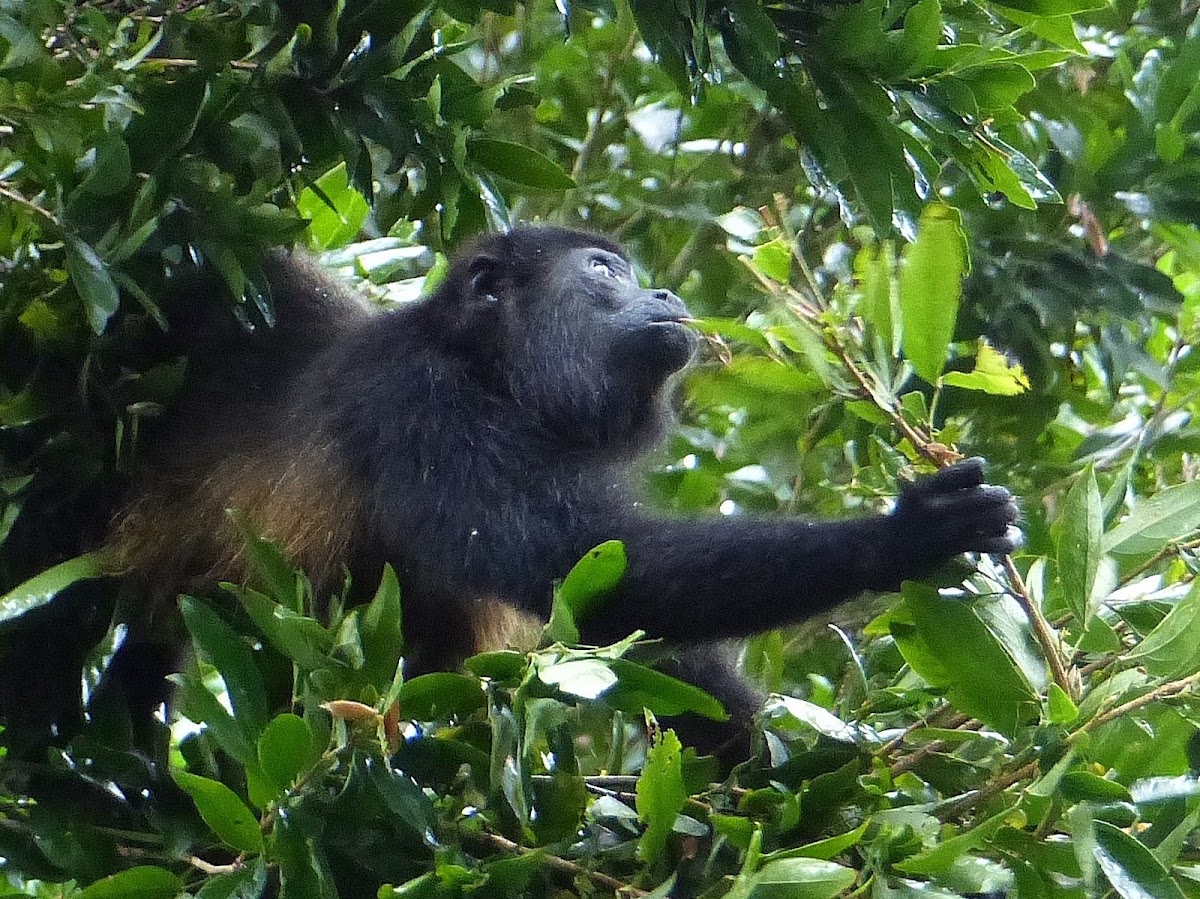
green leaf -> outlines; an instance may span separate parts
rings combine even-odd
[[[992,839],[1000,828],[1011,821],[1014,817],[1023,819],[1023,815],[1015,809],[1006,809],[963,832],[943,840],[907,859],[896,863],[894,867],[907,873],[928,876],[944,873],[968,853],[982,847]]]
[[[329,665],[331,661],[329,654],[333,648],[333,635],[316,620],[299,614],[252,589],[225,585],[237,596],[251,618],[273,646],[303,669],[313,671]]]
[[[604,696],[605,704],[640,716],[645,708],[657,716],[672,716],[691,712],[715,720],[727,720],[729,716],[720,702],[700,688],[653,669],[625,659],[612,659],[606,664],[617,677],[617,683]]]
[[[980,344],[973,369],[970,373],[958,372],[949,372],[941,378],[943,384],[1000,396],[1011,396],[1018,395],[1029,389],[1030,383],[1020,363],[1009,364],[1005,356],[984,342]]]
[[[1036,87],[1035,77],[1019,63],[1013,63],[971,67],[949,77],[970,90],[981,113],[996,112],[1011,106],[1022,96]]]
[[[854,885],[857,876],[854,870],[836,863],[820,859],[799,857],[781,859],[769,862],[751,877],[750,896],[754,899],[831,899]]]
[[[1057,683],[1051,683],[1048,689],[1048,719],[1050,723],[1060,726],[1070,724],[1077,719],[1079,712],[1078,708],[1069,695]]]
[[[539,657],[537,668],[538,677],[543,683],[584,699],[595,699],[602,695],[616,684],[618,679],[608,661],[595,658],[568,657],[560,660],[556,654],[546,653]]]
[[[258,740],[257,751],[259,765],[276,790],[273,798],[277,797],[295,781],[297,777],[311,766],[314,760],[313,734],[306,721],[293,713],[283,713],[271,720]]]
[[[177,875],[162,868],[151,866],[137,866],[98,880],[82,890],[71,894],[74,899],[175,899],[183,890],[182,882]]]
[[[88,319],[94,333],[99,334],[103,332],[109,319],[116,311],[119,305],[119,292],[104,263],[92,247],[73,235],[67,234],[63,237],[66,256],[66,268],[72,283],[84,304]]]
[[[912,616],[907,622],[899,612],[893,616],[888,625],[906,661],[931,685],[945,690],[948,699],[959,709],[992,725],[1004,733],[1012,734],[1018,724],[1035,716],[1038,708],[1037,694],[1004,646],[982,621],[968,603],[940,596],[932,586],[907,581],[903,586],[904,608]]]
[[[871,825],[869,819],[853,830],[842,834],[802,845],[794,848],[779,850],[763,857],[765,862],[786,858],[810,858],[827,860],[839,855],[859,843]]]
[[[1088,771],[1078,770],[1067,772],[1061,779],[1059,788],[1065,798],[1074,802],[1085,801],[1105,803],[1110,802],[1132,802],[1130,791],[1123,785]]]
[[[667,839],[688,796],[682,776],[682,745],[672,729],[659,734],[648,751],[645,764],[636,785],[636,806],[640,819],[647,826],[639,841],[637,852],[640,861],[654,865],[664,858]]]
[[[53,601],[61,592],[77,582],[104,577],[103,556],[99,553],[89,553],[65,561],[51,567],[27,580],[0,597],[0,626]]]
[[[1106,535],[1103,544],[1103,552],[1121,555],[1138,555],[1158,552],[1170,543],[1191,533],[1200,527],[1200,480],[1195,480],[1169,487],[1150,497],[1139,501],[1131,513],[1115,528]]]
[[[468,142],[468,151],[472,161],[495,174],[519,184],[545,190],[566,190],[576,187],[576,182],[550,158],[531,148],[510,142],[492,139],[476,139]]]
[[[206,605],[190,597],[182,597],[180,606],[186,626],[199,652],[216,667],[225,683],[236,719],[251,742],[255,741],[266,725],[269,715],[265,686],[251,646]]]
[[[203,724],[217,745],[233,758],[248,767],[256,764],[256,748],[240,724],[202,681],[198,674],[173,674],[167,679],[175,685],[173,704],[178,712],[192,721]]]
[[[385,760],[369,756],[362,763],[367,766],[371,782],[391,812],[423,838],[432,841],[433,811],[432,803],[419,786],[412,778],[388,765]]]
[[[321,251],[343,246],[357,238],[370,210],[369,204],[362,194],[349,183],[345,163],[342,162],[318,178],[315,183],[301,191],[297,201],[297,209],[302,216],[309,220],[308,229],[309,244],[313,249]]]
[[[1183,599],[1178,602],[1155,628],[1129,652],[1127,658],[1139,664],[1151,675],[1167,679],[1183,677],[1200,670],[1200,582],[1197,582]]]
[[[385,565],[380,585],[372,601],[362,613],[359,629],[364,661],[360,674],[367,682],[381,693],[387,692],[395,676],[403,651],[401,596],[398,580],[391,565]]]
[[[406,682],[400,692],[398,699],[401,717],[411,720],[422,721],[446,720],[454,716],[465,716],[485,705],[486,697],[478,679],[448,672],[437,672],[416,677]]]
[[[601,544],[589,551],[571,570],[557,590],[562,600],[577,618],[584,618],[600,604],[596,602],[617,586],[623,577],[627,566],[627,558],[623,544],[615,539]]]
[[[275,542],[263,538],[258,530],[240,510],[232,509],[226,512],[242,539],[250,569],[255,574],[255,585],[267,591],[274,600],[297,612],[302,611],[298,594],[295,567]]]
[[[526,654],[512,650],[498,650],[478,654],[467,659],[464,663],[464,667],[473,674],[500,682],[521,680],[525,670],[527,661]]]
[[[779,695],[770,698],[765,708],[765,714],[774,720],[782,718],[786,721],[788,717],[832,739],[847,742],[854,742],[860,733],[828,710],[812,702],[795,697]]]
[[[117,194],[128,184],[132,174],[130,154],[128,147],[118,135],[108,135],[95,146],[93,164],[79,187],[80,191],[99,197],[107,197]]]
[[[240,851],[258,853],[263,852],[263,840],[259,822],[250,810],[229,787],[218,781],[181,771],[173,771],[173,778],[180,787],[191,796],[202,818],[219,838],[229,846]]]
[[[1184,893],[1147,847],[1122,830],[1106,822],[1098,820],[1094,822],[1095,834],[1094,856],[1105,876],[1116,892],[1125,899],[1184,899]]]
[[[751,82],[761,87],[769,84],[778,77],[777,61],[780,55],[779,35],[774,23],[767,15],[757,0],[727,0],[722,4],[725,15],[718,17],[718,24],[721,29],[723,43],[731,61]]]
[[[968,269],[966,240],[963,235],[960,214],[949,206],[934,203],[927,206],[921,217],[916,242],[905,248],[900,276],[900,298],[903,323],[902,348],[918,374],[931,384],[936,382],[945,365],[948,348],[953,336],[962,289],[962,280]]]
[[[755,248],[752,259],[754,268],[771,279],[782,284],[789,284],[792,259],[789,241],[784,238],[780,237]]]
[[[898,351],[901,341],[901,316],[894,246],[890,241],[883,243],[875,253],[868,249],[860,254],[856,274],[863,286],[863,298],[859,308],[865,319],[873,325],[877,334],[884,341],[887,352],[894,354]],[[883,414],[876,408],[878,415]]]
[[[1104,0],[1005,0],[1003,4],[997,3],[998,7],[1007,7],[1021,12],[1043,17],[1063,16],[1102,8],[1106,5]]]
[[[1081,626],[1087,627],[1094,610],[1091,603],[1097,571],[1102,557],[1103,523],[1100,494],[1093,470],[1089,464],[1067,494],[1058,523],[1057,546],[1057,563],[1063,598]]]
[[[318,835],[324,821],[314,816],[294,815],[280,815],[272,831],[272,860],[278,863],[280,883],[279,899],[340,899],[334,877],[318,841]]]

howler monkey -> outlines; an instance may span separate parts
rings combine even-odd
[[[640,288],[623,249],[605,237],[552,227],[526,227],[482,239],[453,263],[444,282],[427,300],[379,313],[296,257],[279,256],[268,269],[279,326],[252,334],[217,334],[198,359],[197,387],[183,401],[149,470],[154,473],[115,524],[115,541],[128,567],[168,594],[197,579],[237,579],[240,541],[224,511],[234,507],[308,571],[319,591],[340,588],[345,565],[362,587],[377,583],[383,563],[394,565],[403,589],[404,625],[419,671],[453,665],[474,648],[481,614],[501,604],[545,616],[554,585],[586,551],[609,539],[623,540],[629,560],[626,575],[581,632],[589,643],[621,638],[636,629],[684,648],[682,670],[716,693],[743,722],[757,698],[710,652],[687,653],[685,647],[796,622],[865,590],[890,590],[965,551],[1011,552],[1017,508],[1006,489],[984,485],[979,461],[964,462],[903,490],[892,514],[828,523],[749,517],[671,518],[644,510],[627,485],[627,467],[663,430],[667,379],[687,364],[695,345],[683,302],[668,290]]]

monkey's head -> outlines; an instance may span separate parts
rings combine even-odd
[[[663,389],[669,377],[688,363],[697,339],[685,322],[689,314],[681,300],[668,290],[640,287],[623,248],[603,236],[558,228],[521,228],[485,239],[458,260],[430,304],[444,316],[442,330],[459,350],[480,364],[475,368],[491,387],[510,396],[521,410],[560,440],[606,449],[638,449],[658,436],[663,413]]]

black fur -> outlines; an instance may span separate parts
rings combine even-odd
[[[892,514],[832,523],[736,517],[679,521],[640,508],[627,484],[628,461],[656,440],[666,419],[664,399],[668,378],[685,365],[695,346],[681,301],[667,291],[638,288],[621,248],[600,236],[553,228],[526,228],[486,238],[457,260],[435,295],[415,305],[376,315],[346,301],[315,272],[285,258],[274,264],[279,330],[244,341],[216,359],[241,361],[189,404],[172,441],[174,462],[158,462],[176,482],[204,478],[215,454],[261,452],[283,464],[317,446],[334,461],[358,502],[346,559],[360,585],[374,585],[384,561],[395,565],[403,587],[405,626],[421,669],[454,665],[469,648],[470,621],[481,601],[496,599],[545,616],[553,586],[587,550],[610,538],[625,541],[628,573],[594,620],[582,622],[586,641],[620,639],[635,629],[683,645],[741,636],[803,619],[865,590],[890,590],[965,551],[1008,552],[1016,509],[1005,489],[982,486],[982,465],[969,461],[906,489]],[[706,654],[684,659],[678,670],[701,679],[745,719],[756,697]],[[208,571],[201,552],[186,564],[171,558],[169,577]],[[329,498],[314,492],[310,508],[319,509]]]

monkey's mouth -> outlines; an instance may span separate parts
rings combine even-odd
[[[688,328],[696,323],[696,319],[685,313],[657,316],[650,320],[650,324],[662,326],[682,328]]]

